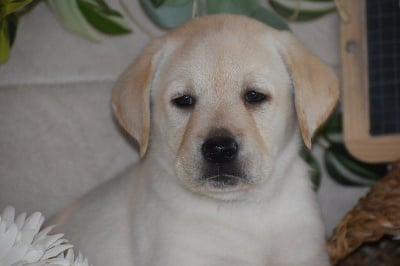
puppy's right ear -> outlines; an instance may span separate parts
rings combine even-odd
[[[140,158],[143,158],[146,153],[149,141],[150,127],[150,91],[153,81],[154,74],[158,64],[162,46],[161,40],[156,39],[147,44],[137,59],[127,69],[120,77],[117,81],[112,92],[112,106],[116,117],[121,126],[136,140],[139,145]]]

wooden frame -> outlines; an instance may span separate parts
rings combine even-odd
[[[371,136],[369,132],[370,127],[369,112],[368,56],[367,43],[366,18],[366,0],[348,0],[346,1],[341,1],[343,7],[349,14],[349,21],[341,21],[341,47],[343,92],[342,97],[343,108],[344,138],[346,146],[351,154],[360,159],[369,162],[383,162],[394,161],[400,159],[400,135]]]

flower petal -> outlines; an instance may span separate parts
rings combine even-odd
[[[2,264],[2,263],[4,259],[8,255],[16,240],[18,232],[18,228],[15,224],[11,224],[8,229],[7,231],[0,231],[0,265],[8,265],[6,264]],[[0,224],[4,224],[0,227],[4,227],[5,222],[1,221]]]
[[[43,249],[48,249],[56,245],[60,244],[64,242],[66,242],[67,241],[62,239],[63,235],[64,234],[55,234],[57,235],[52,235],[48,236],[45,238],[41,240],[34,244],[41,247],[43,247]],[[63,241],[58,241],[61,240]]]
[[[39,232],[40,228],[44,221],[44,218],[40,212],[35,212],[27,218],[25,223],[22,229],[23,231],[28,230],[33,230],[37,233]]]
[[[26,213],[22,213],[18,215],[15,222],[18,227],[19,230],[21,230],[25,223],[26,219]]]
[[[45,252],[42,250],[35,249],[37,250],[32,250],[28,251],[24,258],[24,262],[25,261],[29,263],[38,262]]]
[[[73,245],[69,244],[65,244],[57,246],[56,246],[46,251],[41,260],[44,260],[55,257],[66,250],[73,247]]]
[[[63,258],[60,258],[56,257],[58,258],[49,259],[41,262],[45,264],[33,265],[29,265],[30,266],[44,266],[42,265],[51,266],[73,266],[73,264],[67,260]],[[24,266],[28,266],[28,265],[24,265]]]
[[[3,221],[6,221],[7,225],[13,224],[14,222],[15,215],[15,211],[14,207],[10,206],[7,206],[3,211],[1,215]]]
[[[66,244],[69,242],[65,239],[60,239],[58,240],[51,245],[48,249],[53,248],[55,246],[61,245],[62,244]]]
[[[34,244],[35,244],[44,239],[48,237],[48,233],[54,229],[55,225],[50,225],[52,226],[49,226],[41,230],[40,231],[35,237],[33,243]]]
[[[7,225],[8,224],[4,221],[1,221],[1,215],[0,217],[0,235],[5,233]]]
[[[69,249],[66,254],[65,258],[72,263],[74,262],[74,253],[73,249]]]
[[[36,212],[32,214],[26,219],[26,221],[24,227],[25,228],[29,228],[31,229],[36,228],[41,226],[44,220],[44,218],[40,212]]]
[[[26,229],[21,231],[20,232],[18,242],[26,244],[32,244],[34,238],[37,233],[36,230],[30,229]]]
[[[29,248],[29,245],[28,245],[22,244],[24,245],[13,246],[3,259],[0,261],[0,265],[11,265],[14,263],[21,261],[23,261],[24,257],[27,252]]]

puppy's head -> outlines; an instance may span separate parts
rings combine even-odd
[[[221,194],[249,189],[259,183],[267,181],[273,174],[276,161],[281,155],[289,150],[296,154],[297,130],[299,126],[305,144],[310,147],[313,133],[325,121],[338,99],[338,81],[330,69],[308,51],[288,32],[279,32],[251,19],[230,15],[216,15],[195,19],[157,39],[150,42],[138,58],[119,80],[113,91],[113,106],[118,122],[138,141],[142,158],[148,152],[164,161],[174,172],[180,183],[192,191],[217,197]],[[149,147],[150,132],[152,140]]]

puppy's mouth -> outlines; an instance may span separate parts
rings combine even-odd
[[[230,191],[236,190],[240,185],[249,184],[251,183],[249,179],[234,165],[218,164],[214,164],[212,165],[205,165],[203,175],[200,179],[200,184],[210,190],[219,192]]]
[[[222,189],[224,188],[236,186],[240,181],[241,177],[233,175],[226,174],[222,174],[220,175],[216,175],[208,177],[203,178],[204,180],[204,184],[206,184],[213,187]]]

